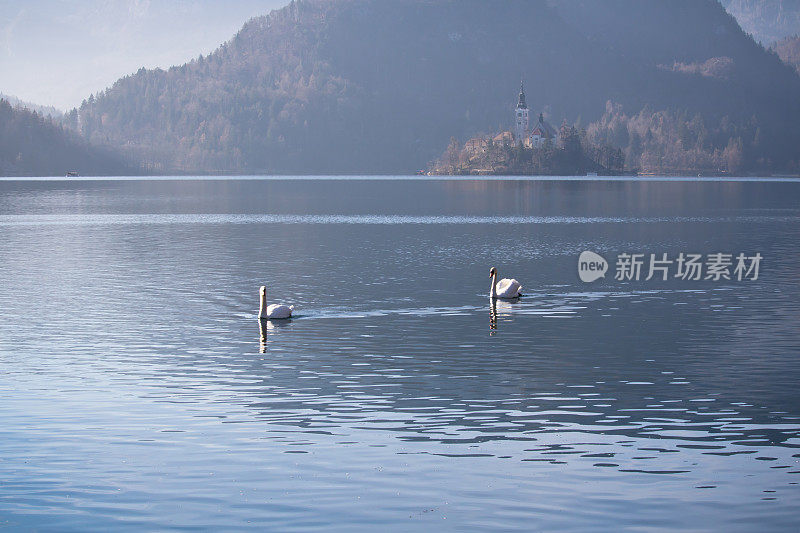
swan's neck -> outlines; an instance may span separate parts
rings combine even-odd
[[[490,290],[490,296],[491,298],[495,298],[497,297],[496,288],[497,282],[497,278],[496,274],[492,276],[492,278]]]
[[[262,291],[260,295],[260,303],[259,318],[267,318],[266,314],[267,310],[266,291]]]

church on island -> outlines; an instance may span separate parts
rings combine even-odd
[[[462,147],[457,138],[453,137],[444,153],[436,160],[431,163],[427,171],[428,175],[585,175],[589,173],[620,174],[624,169],[624,152],[608,144],[597,144],[588,139],[587,134],[564,121],[558,130],[547,122],[542,112],[532,121],[533,110],[529,109],[524,84],[522,82],[514,110],[514,122],[508,130],[488,135],[480,135],[467,140]]]
[[[442,156],[431,164],[427,173],[431,175],[467,174],[488,175],[503,173],[524,174],[552,174],[558,172],[586,172],[583,168],[584,156],[579,157],[574,161],[567,161],[562,153],[564,149],[561,145],[574,128],[567,127],[566,121],[559,131],[545,120],[542,112],[535,120],[531,121],[532,110],[528,107],[524,85],[522,81],[514,112],[514,121],[511,128],[496,134],[475,136],[466,141],[462,147],[456,138],[452,138],[448,148]],[[572,171],[572,167],[581,168]]]
[[[520,92],[518,98],[518,102],[515,111],[515,121],[514,140],[517,145],[521,145],[528,148],[537,148],[545,145],[549,142],[554,143],[558,142],[558,133],[544,118],[542,112],[538,116],[538,121],[531,129],[529,116],[530,112],[526,102],[526,97],[524,89],[524,82],[521,82]]]
[[[544,119],[543,113],[539,113],[537,121],[531,126],[530,116],[531,112],[527,105],[524,83],[522,81],[515,111],[515,121],[513,131],[504,131],[489,138],[497,145],[521,146],[525,148],[539,148],[549,145],[554,146],[560,141],[560,132]],[[477,137],[466,142],[465,148],[469,153],[486,149],[489,139]]]

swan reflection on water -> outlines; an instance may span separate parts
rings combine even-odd
[[[514,304],[519,302],[519,298],[509,299],[504,300],[495,298],[490,298],[490,335],[494,335],[497,329],[498,321],[498,317],[510,317],[514,308]]]
[[[291,320],[271,320],[263,318],[259,318],[260,349],[260,353],[266,353],[267,347],[268,332],[274,332],[279,329],[287,326],[291,324]]]

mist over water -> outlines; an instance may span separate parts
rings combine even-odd
[[[214,528],[296,530],[612,530],[620,528],[794,530],[800,501],[800,410],[796,383],[800,379],[799,182],[274,179],[184,180],[0,181],[0,524],[12,528],[73,530]],[[614,259],[620,253],[760,253],[764,257],[758,281],[614,281]],[[526,298],[490,305],[488,269],[522,281]],[[294,303],[298,317],[287,323],[266,323],[258,329],[258,287],[264,284],[269,303]],[[586,285],[577,276],[577,258],[586,249],[602,255],[612,264],[606,278]]]

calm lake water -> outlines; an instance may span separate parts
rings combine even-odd
[[[76,531],[214,529],[361,531],[499,530],[645,530],[796,531],[800,512],[800,182],[333,179],[0,180],[0,529]],[[763,255],[758,280],[660,280],[616,281],[613,266],[620,253],[682,253]],[[259,342],[258,286],[265,284],[270,302],[295,303],[297,317],[287,324],[264,324],[266,342]],[[527,297],[490,307],[489,267],[522,281]],[[606,278],[588,285],[578,279],[577,258],[584,249],[600,253],[612,264]]]

